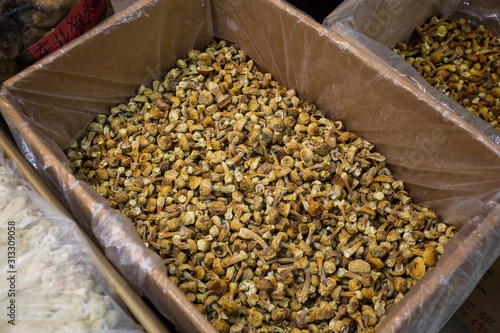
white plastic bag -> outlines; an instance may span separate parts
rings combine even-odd
[[[0,305],[7,315],[0,322],[0,332],[143,332],[142,328],[125,312],[117,301],[109,284],[103,277],[86,241],[74,222],[45,202],[20,176],[15,163],[4,159],[0,150],[0,251],[6,254],[0,262]]]

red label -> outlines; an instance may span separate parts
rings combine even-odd
[[[32,45],[28,48],[29,51],[36,60],[38,60],[56,50],[62,46],[85,32],[99,23],[106,8],[105,0],[79,0],[72,9],[63,21],[47,35],[36,43]]]

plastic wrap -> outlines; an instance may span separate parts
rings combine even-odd
[[[144,247],[129,220],[109,207],[108,203],[88,185],[76,180],[68,166],[62,150],[83,133],[88,123],[97,115],[134,96],[139,86],[162,78],[175,62],[190,50],[204,47],[214,36],[237,42],[258,65],[287,87],[296,89],[301,99],[312,101],[330,117],[344,121],[346,128],[375,144],[377,150],[387,157],[389,166],[397,178],[403,180],[416,202],[436,210],[445,222],[463,226],[454,239],[448,243],[438,264],[393,308],[380,327],[381,332],[437,332],[462,303],[487,269],[500,253],[500,211],[498,205],[500,182],[500,148],[483,132],[414,84],[364,48],[351,35],[327,29],[283,2],[275,0],[237,1],[149,1],[143,0],[136,3],[89,32],[75,43],[71,43],[5,83],[0,101],[0,108],[22,152],[42,177],[59,195],[88,232],[96,237],[108,257],[140,294],[145,296],[182,332],[211,332],[215,331],[170,280],[160,259]]]
[[[0,83],[42,57],[70,41],[98,23],[113,14],[113,8],[110,0],[100,0],[94,1],[82,0],[0,0]]]
[[[425,93],[457,114],[463,119],[477,128],[496,143],[500,145],[500,135],[497,129],[482,119],[468,111],[458,103],[441,93],[422,78],[413,67],[390,49],[400,42],[406,42],[417,27],[433,16],[442,16],[467,19],[474,26],[483,24],[500,37],[500,21],[499,6],[496,1],[483,1],[473,0],[469,1],[449,0],[399,1],[380,0],[374,1],[356,0],[344,1],[344,2],[325,18],[323,25],[342,34],[348,34],[359,42],[361,46],[369,50],[382,61],[388,62],[394,69],[396,74],[403,75]]]
[[[0,233],[4,236],[0,243],[0,247],[6,255],[2,268],[0,287],[3,292],[0,297],[0,303],[7,313],[7,317],[0,324],[0,331],[7,332],[144,332],[122,308],[108,282],[103,277],[95,260],[83,236],[73,222],[49,205],[21,178],[14,162],[4,159],[0,150]]]

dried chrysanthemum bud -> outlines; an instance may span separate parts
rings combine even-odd
[[[420,280],[424,275],[426,271],[424,260],[422,257],[416,257],[408,264],[408,268],[409,274],[410,276],[418,280]]]

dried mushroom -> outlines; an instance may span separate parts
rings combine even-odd
[[[74,0],[1,0],[0,5],[0,83],[72,40],[76,36],[80,35],[99,22],[108,17],[114,12],[109,0],[82,1]]]
[[[242,49],[223,41],[212,41],[204,51],[193,50],[168,73],[163,81],[154,81],[150,87],[142,86],[129,102],[112,108],[109,115],[100,115],[89,125],[87,134],[65,151],[76,177],[93,185],[99,193],[109,200],[110,205],[131,219],[145,245],[160,255],[171,278],[219,332],[277,332],[306,330],[321,332],[372,332],[395,303],[432,267],[456,229],[440,222],[434,212],[413,203],[401,181],[395,179],[385,164],[385,158],[374,150],[374,145],[346,130],[342,122],[328,119],[315,105],[301,100],[293,89],[287,89],[274,80],[270,74],[260,72]]]
[[[500,130],[500,38],[484,26],[480,25],[473,29],[465,19],[443,18],[432,17],[429,21],[416,29],[413,38],[407,43],[400,43],[392,49],[415,68],[419,74],[425,78],[427,82],[474,114],[478,116]]]

